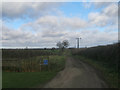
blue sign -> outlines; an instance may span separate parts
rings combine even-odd
[[[43,60],[43,64],[46,65],[48,64],[48,60]]]

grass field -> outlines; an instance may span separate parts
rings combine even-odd
[[[2,86],[3,84],[2,88],[29,88],[36,87],[40,85],[45,83],[51,79],[55,76],[57,72],[18,72],[20,73],[16,72],[3,72],[2,75],[3,75],[2,82]]]

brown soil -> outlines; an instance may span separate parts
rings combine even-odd
[[[98,76],[96,72],[97,72],[96,70],[87,64],[83,62],[80,60],[74,60],[73,58],[69,57],[66,61],[66,65],[64,70],[58,73],[56,77],[54,78],[43,87],[46,88],[108,88],[107,84],[104,82],[105,81]]]

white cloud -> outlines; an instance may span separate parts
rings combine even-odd
[[[104,27],[110,25],[114,25],[115,27],[118,23],[117,24],[118,16],[118,8],[117,4],[113,3],[109,4],[111,5],[107,5],[109,6],[105,8],[100,12],[92,12],[88,15],[89,21],[91,24],[91,25],[95,25],[100,27]]]
[[[84,20],[83,20],[80,18],[66,18],[66,17],[62,19],[63,21],[62,20],[63,26],[66,26],[73,27],[73,29],[77,29],[78,27],[78,29],[87,27],[88,25],[87,26],[88,23]]]
[[[102,2],[96,2],[92,3],[94,4],[96,9],[101,8],[102,8],[106,7],[112,3],[114,2],[106,2],[102,1],[104,2],[100,1]]]
[[[58,7],[60,3],[61,4],[63,3],[48,2],[37,2],[39,3],[31,2],[3,2],[2,6],[2,10],[3,18],[5,17],[6,18],[12,19],[10,18],[14,19],[15,18],[21,18],[30,17],[35,18],[42,15],[46,15],[51,13],[51,11],[55,12],[56,10],[55,6],[56,7]]]
[[[103,0],[74,0],[74,2],[118,2],[120,0],[105,0],[107,1]],[[3,0],[3,2],[43,2],[43,0]],[[56,0],[58,1],[54,0],[49,0],[49,2],[73,2],[73,0]],[[48,0],[44,0],[44,2],[48,2]]]
[[[93,1],[93,2],[84,2],[83,5],[85,8],[89,9],[89,8],[91,8],[93,5],[95,9],[104,8],[107,7],[109,5],[114,2],[105,2],[105,1],[102,2],[102,1],[97,2],[97,1]],[[115,2],[114,3],[115,3]]]
[[[86,21],[76,17],[71,18],[67,17],[55,16],[48,15],[46,16],[40,17],[40,18],[33,22],[28,23],[23,25],[22,28],[25,28],[23,27],[28,26],[29,28],[29,26],[33,28],[33,30],[38,31],[42,31],[40,30],[45,31],[57,31],[72,30],[76,30],[86,28],[88,25]]]
[[[107,1],[103,0],[86,0],[89,2],[118,2],[120,0],[105,0]]]
[[[106,26],[110,23],[110,19],[107,15],[98,13],[90,13],[89,16],[88,15],[91,25],[94,25],[102,27]]]
[[[117,15],[118,13],[118,7],[117,3],[113,3],[111,4],[103,10],[103,13],[109,16],[115,17],[119,16]]]
[[[112,43],[114,42],[117,42],[118,38],[118,33],[116,32],[106,32],[98,30],[90,30],[92,31],[88,30],[85,30],[81,32],[82,36],[81,45],[84,46],[91,46],[100,45],[104,44],[102,45]]]
[[[70,46],[75,47],[76,41],[75,37],[79,37],[83,38],[81,40],[81,44],[79,44],[83,47],[87,46],[91,46],[103,44],[106,44],[117,41],[118,37],[118,36],[117,32],[106,32],[98,30],[86,30],[76,31],[72,30],[74,31],[70,31],[62,30],[63,31],[55,30],[54,31],[47,29],[46,31],[42,30],[44,31],[37,31],[33,34],[32,32],[27,32],[20,29],[18,30],[10,30],[9,28],[5,27],[3,28],[4,32],[3,30],[3,36],[2,34],[3,39],[2,41],[4,46],[11,47],[15,47],[20,46],[24,47],[28,46],[35,47],[54,47],[56,46],[56,42],[64,40],[69,40],[70,44]]]
[[[27,23],[23,25],[16,30],[11,29],[3,24],[3,28],[2,41],[4,46],[11,47],[21,46],[26,47],[26,46],[43,47],[55,47],[56,42],[61,41],[66,39],[70,41],[71,46],[75,46],[76,42],[75,38],[78,37],[82,37],[81,44],[81,46],[89,46],[103,44],[111,43],[112,42],[117,41],[118,37],[118,33],[113,31],[114,30],[116,30],[117,26],[117,8],[116,4],[112,4],[114,3],[108,5],[100,12],[91,12],[88,16],[88,20],[85,20],[79,17],[66,17],[63,15],[51,15],[49,11],[52,8],[52,10],[57,10],[51,7],[53,4],[58,5],[54,3],[49,4],[49,2],[47,7],[43,4],[46,4],[47,5],[47,3],[22,3],[12,3],[11,6],[9,3],[5,3],[5,5],[10,5],[7,7],[5,6],[3,10],[4,17],[11,18],[17,18],[24,17],[25,14],[34,16],[34,14],[38,13],[39,18],[38,18],[34,21]],[[109,26],[110,27],[105,29],[107,30],[105,31],[96,30],[92,28],[99,27],[107,27],[105,26]],[[29,12],[28,9],[32,11],[35,11],[33,12]],[[92,29],[94,30],[90,30],[91,27]],[[112,12],[111,10],[112,8]]]
[[[31,40],[32,42],[32,38],[35,36],[30,32],[26,32],[19,30],[14,30],[7,28],[9,27],[3,26],[2,36],[2,40],[5,42],[9,42],[14,43],[18,42],[21,43],[25,43],[26,41],[30,41]]]

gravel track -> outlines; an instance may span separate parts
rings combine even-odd
[[[107,84],[103,81],[105,80],[102,80],[96,72],[97,72],[94,68],[89,65],[85,63],[80,60],[76,60],[71,57],[69,57],[68,59],[67,57],[65,68],[64,70],[59,72],[55,78],[54,78],[43,87],[46,88],[108,88]]]

